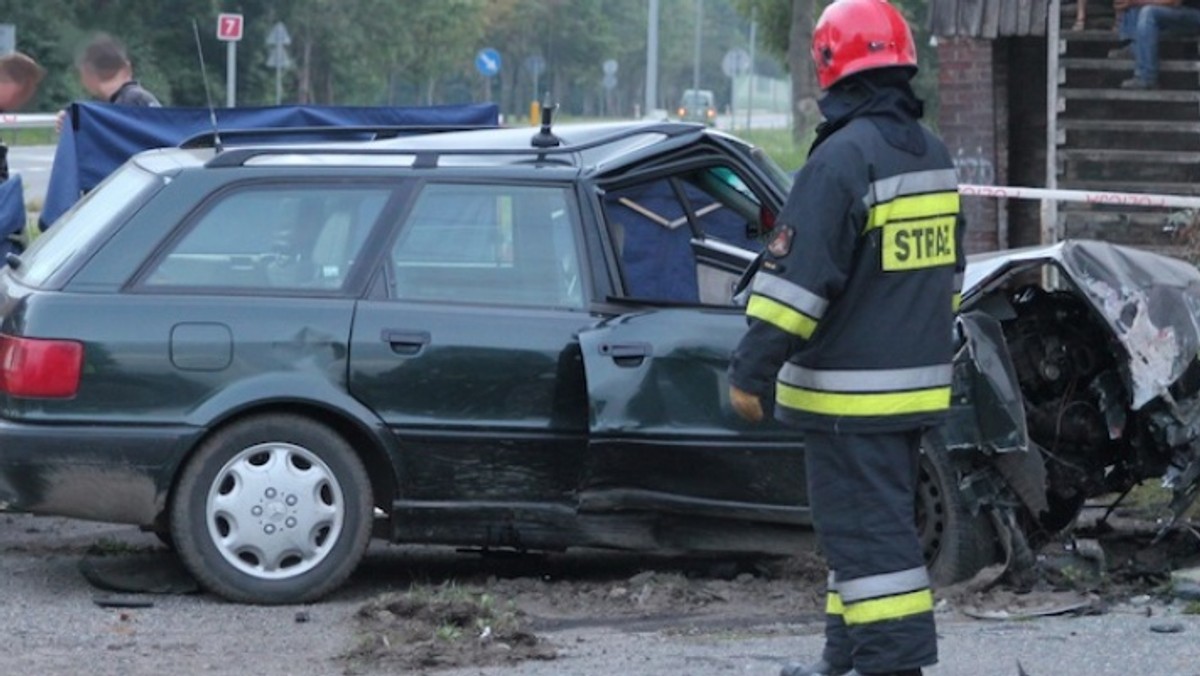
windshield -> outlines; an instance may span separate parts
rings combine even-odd
[[[138,167],[131,162],[111,175],[61,217],[44,233],[38,236],[30,248],[20,256],[21,264],[14,272],[15,276],[31,286],[41,286],[77,252],[89,249],[89,244],[100,234],[129,206],[141,203],[143,195],[153,187],[163,185],[161,178]]]

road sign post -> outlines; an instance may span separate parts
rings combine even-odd
[[[217,39],[227,42],[227,107],[236,107],[236,76],[237,42],[241,40],[243,35],[243,15],[234,13],[219,13],[217,27]]]
[[[280,105],[282,98],[282,71],[291,66],[291,60],[285,48],[291,43],[290,36],[283,22],[276,22],[267,38],[267,43],[270,49],[267,65],[275,69],[275,88],[276,92],[275,99],[276,105]]]
[[[491,101],[491,80],[499,73],[501,66],[501,57],[498,51],[492,48],[484,48],[477,53],[475,59],[475,64],[477,69],[485,78],[485,82],[486,90],[485,97],[487,101]]]

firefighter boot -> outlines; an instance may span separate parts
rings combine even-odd
[[[859,676],[848,667],[833,667],[823,659],[812,665],[805,665],[797,663],[790,663],[784,666],[780,672],[780,676]]]

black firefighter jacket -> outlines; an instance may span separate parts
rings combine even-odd
[[[750,328],[734,352],[730,368],[731,384],[765,399],[774,393],[776,418],[798,428],[831,432],[891,432],[940,423],[950,402],[953,316],[957,308],[964,264],[956,173],[945,145],[912,118],[889,113],[882,119],[850,114],[829,137],[819,141],[799,175],[778,220],[777,229],[752,278],[746,313]]]

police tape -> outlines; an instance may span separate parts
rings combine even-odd
[[[1100,205],[1200,209],[1200,197],[1175,195],[1056,189],[959,184],[959,195],[966,196],[1005,199],[1049,200],[1086,203]]]
[[[57,114],[53,113],[4,113],[0,115],[0,129],[17,129],[54,128],[56,122]]]

